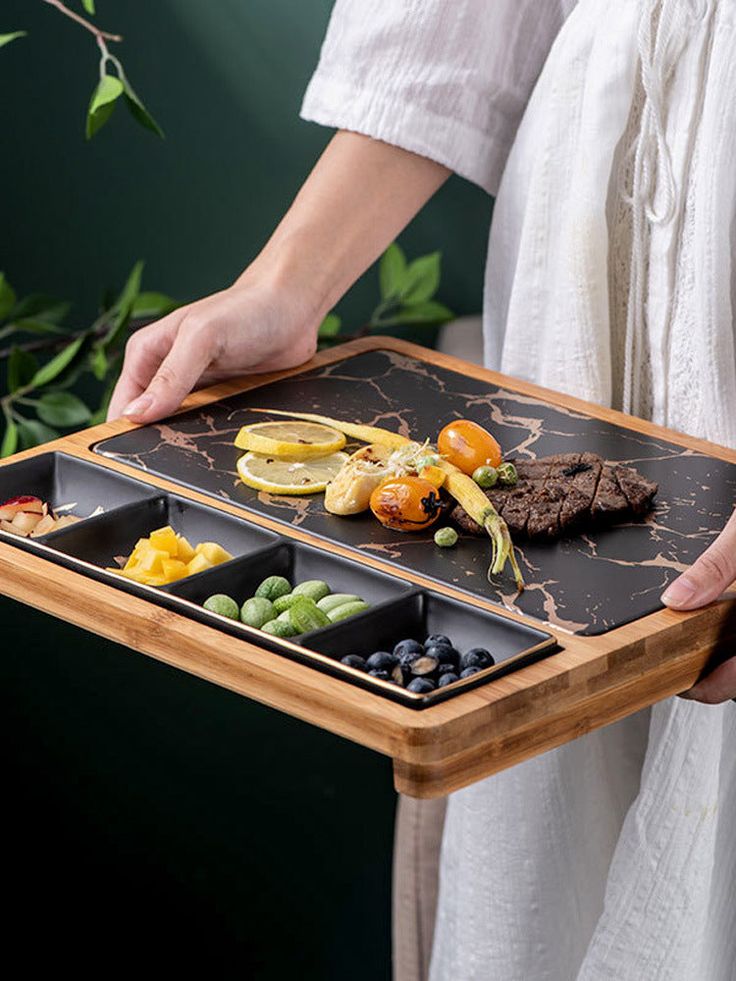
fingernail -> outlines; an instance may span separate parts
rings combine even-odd
[[[681,576],[670,585],[665,591],[662,596],[662,600],[665,604],[673,606],[680,606],[691,600],[695,593],[697,588],[695,584],[685,576]]]
[[[153,396],[145,394],[133,400],[123,411],[122,416],[134,417],[143,415],[153,405]]]

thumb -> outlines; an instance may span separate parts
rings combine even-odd
[[[208,329],[188,329],[185,322],[179,329],[169,352],[160,364],[155,374],[146,388],[124,411],[125,416],[139,422],[146,423],[160,419],[176,411],[189,393],[193,390],[200,378],[212,361],[215,353],[212,332]]]
[[[718,598],[736,579],[736,518],[733,514],[726,526],[716,540],[690,568],[671,584],[662,595],[662,601],[668,606],[675,609],[686,610],[699,608]]]

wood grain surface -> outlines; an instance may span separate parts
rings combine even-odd
[[[683,614],[665,609],[599,636],[557,635],[563,650],[552,657],[421,712],[396,704],[135,596],[60,567],[3,541],[0,545],[0,590],[3,594],[169,664],[378,751],[393,759],[396,789],[415,797],[441,796],[688,688],[712,659],[725,655],[736,637],[736,613],[732,599],[724,599],[703,610]],[[392,349],[659,438],[736,464],[736,452],[565,395],[561,395],[392,338],[369,337],[322,352],[308,365],[289,372],[240,378],[192,394],[183,410],[322,364],[333,363],[363,350]],[[93,454],[94,443],[135,427],[122,420],[92,428],[17,455],[2,464],[57,449],[242,517],[241,509]],[[352,559],[355,554],[258,515],[248,515],[248,521]],[[487,610],[493,606],[407,572],[403,578]],[[378,557],[364,555],[361,561],[374,568],[391,571]],[[522,616],[508,612],[508,617],[526,622]]]

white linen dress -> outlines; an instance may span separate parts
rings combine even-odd
[[[736,360],[734,349],[736,222],[736,0],[413,0],[337,0],[319,64],[305,97],[302,115],[320,123],[364,133],[439,161],[497,196],[489,244],[484,317],[486,362],[492,368],[736,447]],[[714,707],[673,699],[450,796],[442,846],[439,900],[430,975],[433,981],[724,981],[736,980],[736,705]]]

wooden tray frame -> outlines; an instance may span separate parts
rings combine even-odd
[[[417,798],[437,798],[689,688],[710,662],[736,638],[736,608],[730,596],[699,611],[680,613],[665,609],[598,636],[569,635],[553,630],[564,650],[553,656],[420,712],[387,700],[148,601],[52,563],[41,557],[0,541],[0,593],[221,686],[275,708],[391,757],[396,790]],[[499,374],[419,346],[388,337],[368,337],[319,353],[309,364],[289,371],[237,379],[196,392],[186,401],[182,411],[366,351],[391,350],[734,463],[735,451]],[[238,507],[92,453],[92,445],[136,427],[122,420],[91,428],[16,455],[1,465],[49,451],[60,451],[134,477],[161,489],[243,517]],[[251,512],[247,520],[285,536],[355,560],[355,552]],[[498,606],[402,570],[403,579],[486,610],[498,611]],[[361,555],[364,564],[394,574],[396,570],[376,557]],[[538,621],[506,610],[507,617],[539,627]]]

